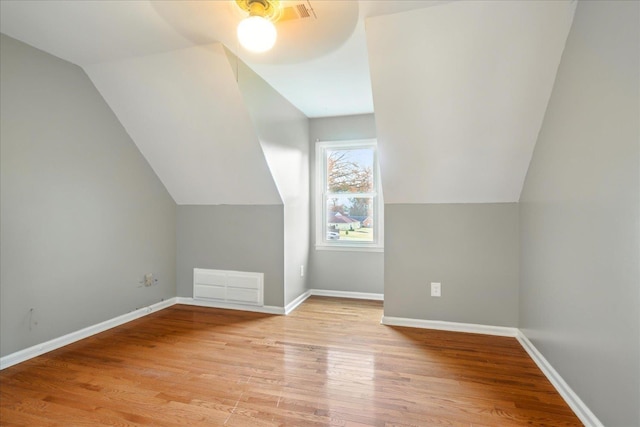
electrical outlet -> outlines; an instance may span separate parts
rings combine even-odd
[[[154,284],[154,280],[153,275],[152,273],[146,273],[144,277],[144,286],[147,287],[151,286]]]
[[[300,268],[300,277],[304,277],[304,265],[301,265]]]
[[[433,282],[431,282],[431,296],[434,297],[441,297],[441,283]]]

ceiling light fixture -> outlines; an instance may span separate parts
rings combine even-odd
[[[277,37],[277,33],[274,23],[280,17],[281,9],[279,0],[236,0],[237,5],[243,10],[249,13],[249,16],[242,20],[237,28],[237,34],[240,44],[246,49],[252,52],[259,53],[267,51],[273,47]]]

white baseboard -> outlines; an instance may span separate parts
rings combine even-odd
[[[182,304],[216,308],[240,310],[282,315],[288,315],[312,295],[321,296],[370,300],[383,300],[383,294],[379,294],[355,292],[324,290],[313,289],[307,291],[288,304],[284,308],[272,306],[256,306],[236,304],[198,299],[179,297],[177,299],[177,303]]]
[[[200,300],[182,297],[175,297],[125,314],[19,351],[0,358],[0,370],[1,370],[115,327],[176,304],[259,312],[263,313],[281,315],[290,313],[312,295],[373,300],[383,300],[383,294],[377,294],[313,289],[302,294],[284,308],[271,306],[264,306],[260,307]],[[382,316],[381,324],[392,326],[399,326],[503,336],[515,337],[585,426],[590,427],[605,427],[546,359],[520,330],[516,328],[474,324]]]
[[[195,299],[190,297],[177,297],[177,304],[182,304],[196,306],[215,308],[237,310],[279,315],[285,315],[285,310],[283,307],[269,306],[257,306],[237,304],[222,302],[199,299]]]
[[[458,332],[474,333],[499,336],[516,337],[518,333],[518,328],[464,323],[451,322],[443,321],[439,321],[383,316],[381,320],[382,324],[390,326],[398,326],[431,329]]]
[[[317,296],[322,296],[342,298],[347,298],[367,300],[384,300],[384,294],[343,291],[326,290],[316,289],[310,289],[310,295]]]
[[[258,312],[279,315],[285,314],[285,308],[266,306],[261,307],[204,301],[191,298],[174,297],[155,304],[135,310],[131,312],[82,329],[4,356],[0,358],[0,370],[4,369],[83,339],[131,321],[176,304],[180,304]],[[303,298],[298,304],[304,301]]]
[[[311,291],[306,291],[290,303],[286,305],[285,310],[285,315],[289,314],[293,311],[301,304],[311,295]]]
[[[123,324],[176,304],[176,298],[171,298],[155,304],[135,310],[131,312],[102,322],[45,342],[10,354],[0,358],[0,370],[4,369],[51,351]]]
[[[459,332],[476,333],[501,336],[515,337],[547,378],[580,420],[587,427],[605,427],[564,380],[561,376],[518,328],[440,321],[432,321],[428,320],[382,316],[381,324],[392,326],[399,326],[441,330]]]
[[[383,300],[385,295],[381,294],[369,293],[329,290],[311,289],[301,295],[285,307],[285,314],[288,315],[307,299],[311,296],[321,296],[343,298],[347,298],[369,300]]]
[[[599,420],[552,366],[521,331],[518,330],[517,339],[525,350],[556,389],[583,424],[587,427],[605,427]]]

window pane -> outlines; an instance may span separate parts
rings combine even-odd
[[[352,198],[345,196],[327,197],[326,204],[327,212],[326,239],[334,241],[369,242],[374,242],[374,232],[373,223],[374,219],[373,210],[373,198],[369,197],[359,198]]]
[[[365,193],[373,191],[373,177],[374,151],[370,148],[360,148],[358,149],[329,149],[326,151],[327,179],[327,191],[333,193]]]

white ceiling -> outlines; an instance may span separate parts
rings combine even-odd
[[[224,45],[308,117],[338,116],[373,112],[375,106],[385,203],[461,203],[518,201],[575,10],[576,0],[366,1],[311,0],[317,18],[278,22],[279,38],[273,51],[258,56],[238,48],[234,29],[242,17],[233,0],[208,1],[0,0],[0,31],[84,68],[178,204],[273,203],[280,199],[238,88],[236,66],[222,55]],[[222,188],[232,169],[247,175],[248,182],[236,181],[233,188]],[[241,148],[250,152],[247,163],[236,151]],[[285,6],[307,1],[283,1]]]
[[[85,70],[169,192],[178,204],[281,204],[282,201],[266,161],[257,136],[223,47],[220,43],[210,44],[86,66]]]
[[[481,1],[455,2],[428,9],[372,18],[366,23],[385,203],[444,203],[517,202],[544,116],[575,9],[575,2],[557,1]]]
[[[359,1],[314,0],[310,3],[318,17],[277,23],[279,38],[275,48],[267,54],[257,55],[238,48],[234,29],[243,17],[233,0],[196,1],[168,0],[147,1],[89,0],[1,0],[0,5],[0,30],[7,35],[83,67],[89,65],[195,46],[221,42],[236,54],[288,100],[309,117],[348,115],[373,112],[373,107],[368,69],[364,21],[366,17],[422,8],[439,4],[444,1],[421,0],[391,1],[380,0]],[[289,6],[307,2],[284,0],[282,5]]]

